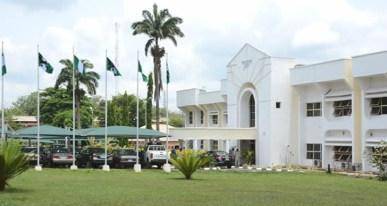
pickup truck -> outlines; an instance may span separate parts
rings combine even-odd
[[[163,145],[148,145],[146,149],[145,150],[144,157],[144,161],[146,166],[150,167],[153,165],[157,165],[159,169],[160,167],[166,163],[167,156],[167,152],[165,146]]]

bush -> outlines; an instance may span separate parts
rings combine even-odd
[[[170,160],[173,165],[185,176],[185,179],[190,179],[192,178],[192,174],[198,169],[209,163],[209,159],[208,156],[202,154],[204,153],[202,152],[190,150],[182,150],[184,151],[180,151]]]
[[[29,168],[29,164],[27,158],[27,156],[22,153],[21,148],[20,142],[16,141],[3,141],[1,142],[0,143],[0,191],[4,190],[6,185],[8,185],[8,181],[13,178],[27,170]]]
[[[375,165],[379,172],[378,173],[378,179],[382,181],[386,181],[387,179],[387,173],[385,164],[387,161],[387,143],[383,141],[381,141],[379,145],[374,148],[373,147],[373,152],[371,156],[371,163],[373,163]]]

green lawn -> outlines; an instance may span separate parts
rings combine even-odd
[[[11,181],[11,187],[4,192],[0,194],[0,206],[33,206],[58,205],[62,206],[89,205],[95,206],[143,205],[161,206],[166,205],[178,206],[193,205],[241,205],[245,206],[252,205],[341,205],[362,205],[366,206],[375,205],[387,205],[387,183],[379,182],[375,180],[363,179],[320,173],[242,173],[209,171],[211,172],[199,172],[194,175],[194,180],[188,181],[181,179],[181,175],[177,171],[170,174],[164,173],[160,170],[146,170],[139,174],[126,170],[114,170],[108,173],[98,170],[87,170],[71,171],[64,169],[46,169],[41,173],[31,170]]]

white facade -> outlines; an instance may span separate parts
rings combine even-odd
[[[290,163],[305,165],[327,167],[328,163],[335,168],[352,168],[369,170],[372,166],[367,163],[369,157],[366,153],[382,139],[387,140],[387,116],[382,111],[380,115],[372,115],[370,103],[372,98],[378,98],[387,97],[387,52],[383,52],[354,57],[350,59],[343,59],[302,66],[296,64],[294,59],[274,57],[268,55],[247,44],[231,59],[227,66],[227,79],[221,80],[221,87],[219,91],[208,92],[204,90],[196,89],[181,90],[177,92],[177,106],[185,113],[186,121],[186,129],[179,129],[171,130],[172,134],[182,137],[188,142],[187,146],[194,149],[221,150],[228,151],[232,148],[240,148],[240,151],[255,150],[255,163],[260,166],[284,165]],[[376,103],[379,99],[373,99],[374,114],[378,109]],[[380,109],[384,108],[381,102]]]

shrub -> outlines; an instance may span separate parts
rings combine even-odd
[[[254,151],[250,150],[249,150],[245,152],[244,152],[243,156],[245,160],[245,164],[250,165],[253,163],[254,157]]]
[[[21,148],[20,142],[16,141],[3,141],[1,142],[0,143],[0,191],[4,190],[6,185],[8,185],[8,181],[13,178],[27,170],[29,168],[29,164],[27,158],[27,156],[22,153]]]
[[[192,178],[192,174],[198,169],[202,167],[207,164],[208,164],[209,160],[208,156],[204,155],[203,156],[203,152],[190,150],[182,150],[184,151],[180,151],[170,160],[173,165],[185,176],[185,179],[190,179]]]
[[[385,163],[386,165],[387,159],[387,143],[383,141],[382,140],[379,145],[375,147],[372,155],[371,162],[372,163],[376,166],[379,172],[378,175],[378,179],[381,181],[386,181],[387,179],[387,173]]]

